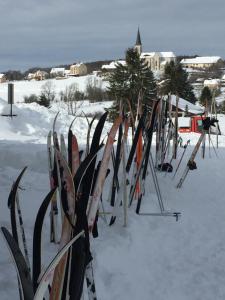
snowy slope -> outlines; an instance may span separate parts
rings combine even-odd
[[[180,211],[183,215],[177,223],[172,217],[150,217],[138,216],[134,213],[136,202],[129,210],[128,225],[125,229],[122,225],[122,213],[114,227],[109,227],[100,218],[99,238],[92,241],[97,292],[99,300],[112,300],[116,299],[127,300],[172,300],[225,299],[224,279],[225,251],[224,237],[225,233],[225,204],[224,199],[225,189],[224,180],[225,158],[225,145],[224,136],[219,136],[219,148],[217,152],[218,158],[212,148],[206,150],[206,157],[203,161],[199,154],[196,160],[198,169],[189,174],[183,186],[179,191],[175,187],[191,152],[199,136],[198,134],[182,134],[184,141],[190,138],[191,144],[178,174],[174,181],[171,174],[158,174],[165,208],[174,211]],[[58,108],[54,107],[47,109],[34,104],[29,105],[19,104],[14,107],[18,117],[11,119],[0,116],[0,201],[1,205],[0,214],[0,225],[10,229],[9,211],[7,207],[7,198],[12,184],[23,167],[27,164],[28,168],[22,181],[22,187],[26,189],[20,192],[20,198],[30,256],[32,247],[32,234],[35,217],[39,206],[49,190],[46,144],[46,138]],[[18,294],[16,274],[7,249],[2,238],[0,238],[0,300],[19,299]],[[159,211],[156,196],[150,174],[147,180],[145,197],[143,201],[142,211],[146,212]],[[44,266],[57,251],[57,247],[49,243],[49,218],[45,218],[43,242]],[[75,122],[73,129],[78,139],[79,144],[84,147],[86,139],[87,123],[84,118],[78,118]],[[72,116],[68,116],[66,108],[60,107],[60,115],[56,127],[58,132],[66,135]],[[0,113],[7,111],[8,107],[5,101],[0,100]],[[225,117],[220,115],[220,128],[225,135]],[[102,135],[105,136],[110,126],[108,122]],[[107,199],[108,191],[106,187],[102,199]],[[184,150],[180,147],[178,158]],[[172,164],[176,167],[178,160]],[[215,137],[211,137],[215,145]],[[110,185],[108,179],[106,186]],[[87,109],[91,109],[88,103]]]
[[[52,88],[56,93],[57,97],[61,91],[65,91],[66,87],[68,87],[72,84],[77,84],[80,91],[85,91],[88,81],[97,80],[98,84],[102,84],[102,88],[103,87],[107,84],[99,78],[94,75],[86,75],[88,76],[74,77],[69,77],[61,80],[51,79],[39,81],[33,80],[29,81],[27,80],[21,81],[17,81],[13,82],[14,84],[15,100],[14,98],[15,103],[20,102],[24,102],[24,96],[29,96],[32,94],[40,95],[43,86],[47,83],[51,83],[52,87]],[[1,83],[0,86],[0,98],[7,100],[8,87],[8,83],[7,82],[5,83]]]

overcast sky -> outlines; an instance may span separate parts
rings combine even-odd
[[[65,63],[69,64],[79,61],[89,61],[120,58],[124,57],[125,49],[134,45],[138,26],[140,27],[143,51],[147,52],[156,51],[174,51],[176,55],[185,54],[218,55],[225,58],[225,0],[108,0],[0,0],[0,72],[10,69],[24,70],[34,66],[53,66]]]

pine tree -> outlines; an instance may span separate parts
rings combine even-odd
[[[196,98],[194,94],[193,89],[191,85],[188,80],[188,76],[187,72],[183,69],[180,63],[176,62],[176,63],[172,61],[171,63],[166,64],[163,78],[165,82],[161,90],[161,93],[165,94],[169,94],[169,93],[177,95],[182,98],[189,101],[189,102],[194,103],[196,102]]]
[[[205,86],[202,90],[199,100],[200,104],[204,105],[202,106],[208,106],[208,108],[211,104],[212,100],[212,95],[211,91],[208,86]]]
[[[126,66],[118,63],[113,73],[109,77],[109,92],[115,99],[113,106],[110,111],[111,118],[113,118],[118,114],[119,110],[119,104],[121,100],[126,112],[131,112],[135,118],[136,111],[137,109],[138,97],[141,97],[142,105],[148,108],[152,106],[152,100],[154,100],[156,96],[156,83],[152,73],[150,69],[144,61],[140,56],[137,51],[132,48],[129,48],[126,53]]]

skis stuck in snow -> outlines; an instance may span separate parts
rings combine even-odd
[[[173,217],[177,222],[182,213],[167,208],[168,200],[161,187],[164,181],[171,177],[162,176],[163,172],[168,173],[174,172],[173,177],[177,176],[190,148],[189,139],[180,151],[180,141],[177,130],[177,119],[174,127],[170,109],[170,97],[154,101],[152,106],[142,109],[140,96],[136,121],[131,136],[130,131],[131,122],[129,113],[125,113],[122,105],[118,116],[112,124],[106,123],[108,112],[104,113],[97,121],[97,117],[90,119],[85,115],[87,122],[87,131],[86,144],[81,144],[72,129],[73,121],[68,129],[68,133],[66,137],[56,131],[57,115],[53,123],[53,131],[48,134],[47,141],[48,169],[50,185],[49,191],[39,207],[34,224],[33,237],[33,258],[29,257],[25,234],[27,225],[23,222],[20,204],[23,200],[19,198],[20,188],[20,183],[23,179],[27,167],[22,170],[13,184],[8,200],[8,205],[10,210],[11,232],[2,226],[1,230],[16,269],[20,294],[21,299],[29,300],[33,299],[40,300],[44,299],[59,300],[80,300],[84,296],[90,300],[97,299],[97,288],[94,276],[95,272],[93,260],[97,254],[92,248],[94,244],[92,239],[98,237],[101,233],[103,226],[110,226],[110,231],[117,223],[129,227],[130,210],[134,210],[138,216],[147,217]],[[194,160],[202,142],[210,127],[216,123],[215,119],[205,118],[203,122],[203,129],[198,141],[193,150],[183,173],[178,183],[177,188],[182,186],[190,170],[196,169],[196,165]],[[47,267],[43,268],[42,264],[44,255],[42,248],[42,242],[45,231],[43,225],[50,210],[50,241],[56,252],[54,257]],[[151,211],[151,199],[154,194],[158,205]],[[174,170],[172,165],[176,159]],[[32,269],[29,262],[32,261]],[[173,147],[169,144],[173,142]]]

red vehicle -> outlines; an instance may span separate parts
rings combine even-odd
[[[182,133],[188,132],[192,132],[201,133],[202,131],[202,120],[206,117],[197,115],[198,116],[188,117],[179,117],[178,120],[179,132],[184,132]]]
[[[205,116],[193,116],[191,119],[191,132],[201,133],[202,131],[202,120],[205,119]]]

